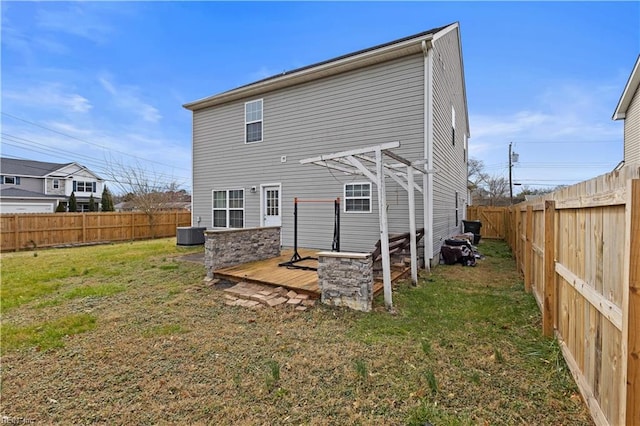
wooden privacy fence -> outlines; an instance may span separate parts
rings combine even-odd
[[[525,289],[532,292],[542,312],[544,334],[557,338],[567,363],[597,425],[640,425],[640,165],[636,164],[614,172],[508,208],[505,213],[506,231],[504,235],[515,255],[518,268],[524,275]]]
[[[191,226],[191,212],[183,210],[177,211],[162,211],[153,213],[152,217],[142,212],[63,213],[43,214],[0,214],[1,251],[10,251],[40,247],[48,247],[72,244],[90,243],[110,241],[123,241],[176,236],[176,227]]]
[[[483,238],[493,239],[504,239],[506,235],[507,229],[506,215],[507,207],[472,206],[467,207],[467,220],[478,220],[482,222],[481,234]]]

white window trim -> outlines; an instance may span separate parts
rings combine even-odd
[[[250,144],[259,143],[264,140],[264,98],[256,99],[244,103],[244,140],[245,144]],[[259,101],[261,102],[261,119],[259,120],[247,121],[247,105]],[[256,122],[261,122],[261,139],[254,141],[247,141],[247,124],[258,123]]]
[[[2,179],[2,183],[6,185],[17,185],[16,181],[17,181],[16,177],[14,176],[3,176]],[[13,179],[13,182],[9,182],[5,181],[8,179]]]
[[[451,122],[452,128],[452,145],[455,146],[455,142],[456,124],[456,114],[454,105],[452,103],[451,108],[451,116],[452,124]]]
[[[278,186],[278,199],[280,215],[282,217],[282,183],[268,183],[266,184],[260,184],[260,226],[264,226],[265,210],[264,187],[274,186],[272,187]]]
[[[55,189],[59,189],[60,185],[60,180],[58,179],[53,179],[52,184],[52,188]]]
[[[344,184],[343,189],[343,199],[344,203],[343,212],[349,214],[370,214],[372,211],[372,186],[371,182],[350,182]],[[369,211],[347,211],[347,198],[352,199],[369,199]],[[347,197],[346,193],[346,189],[348,185],[369,185],[369,196],[367,197],[359,196],[361,197]]]
[[[98,182],[94,181],[88,181],[74,180],[75,184],[75,188],[74,192],[86,194],[87,193],[93,194],[97,194],[99,189],[98,186]],[[78,188],[80,183],[82,183],[83,189],[81,192]],[[88,183],[92,189],[89,191],[86,190],[87,186]],[[95,189],[97,190],[93,191],[93,187],[95,183]]]
[[[211,210],[212,214],[211,219],[212,219],[211,224],[212,228],[223,228],[214,226],[214,210],[226,210],[226,218],[225,220],[226,224],[225,229],[240,229],[245,228],[246,218],[246,213],[245,209],[246,201],[246,192],[245,188],[232,188],[228,189],[212,189],[211,194]],[[243,214],[242,223],[242,228],[232,228],[228,225],[230,225],[229,214],[230,210],[242,210]],[[243,207],[230,209],[229,206],[229,191],[242,191],[242,195]],[[222,191],[226,192],[226,206],[224,209],[220,208],[214,208],[214,193],[217,192],[222,192]]]
[[[464,143],[464,162],[467,163],[468,163],[468,138],[466,132],[463,137]]]

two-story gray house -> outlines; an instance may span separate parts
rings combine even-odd
[[[436,262],[444,239],[459,232],[467,204],[467,167],[469,128],[459,23],[449,25],[290,71],[183,105],[193,112],[193,225],[215,228],[282,226],[282,246],[293,246],[293,199],[340,199],[341,251],[371,252],[380,236],[378,204],[374,182],[368,178],[299,162],[310,157],[399,141],[400,147],[393,151],[404,159],[423,163],[425,174],[415,177],[422,188],[415,201],[417,225],[425,228],[423,256]],[[331,247],[334,227],[334,207],[329,203],[300,204],[298,214],[298,246],[326,250]],[[386,205],[389,233],[408,232],[408,194],[393,179],[386,179]]]
[[[103,189],[103,179],[85,167],[74,162],[70,163],[55,163],[7,158],[0,158],[0,213],[53,213],[60,203],[67,206],[69,198],[73,191],[75,194],[79,211],[88,211],[91,195],[96,203],[100,202]]]
[[[639,91],[640,83],[640,55],[639,55],[613,115],[613,120],[624,120],[624,164],[640,163],[640,95]]]

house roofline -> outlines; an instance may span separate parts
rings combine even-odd
[[[101,177],[87,167],[76,162],[72,162],[63,165],[63,166],[41,177],[64,178],[68,178],[73,176],[77,172],[72,173],[68,173],[64,176],[54,176],[53,174],[58,172],[62,169],[73,165],[77,166],[79,169],[87,172],[93,176],[99,181],[105,181]]]
[[[258,96],[270,91],[276,90],[361,68],[379,63],[422,52],[421,45],[422,41],[431,40],[441,32],[445,32],[458,27],[458,22],[449,25],[432,29],[424,32],[331,59],[300,68],[274,76],[215,95],[184,104],[183,107],[189,110],[194,111],[244,98]]]
[[[466,134],[467,138],[471,138],[470,130],[468,109],[466,89],[466,81],[464,73],[464,66],[462,50],[462,44],[460,30],[460,26],[458,22],[456,22],[442,29],[438,33],[434,34],[433,41],[436,42],[440,38],[450,31],[454,30],[458,30],[458,48],[461,65],[461,70],[462,92],[465,111],[466,123],[466,127],[467,131]]]
[[[628,108],[635,93],[640,85],[640,55],[638,55],[634,67],[612,117],[613,120],[617,120],[624,119]]]
[[[21,190],[21,194],[10,195],[2,194],[0,191],[0,199],[4,200],[7,199],[26,199],[35,200],[33,199],[40,200],[65,200],[69,197],[62,195],[47,194],[31,191],[25,190]]]

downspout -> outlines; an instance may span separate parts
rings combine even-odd
[[[424,237],[425,257],[425,269],[430,270],[430,261],[434,258],[433,249],[433,141],[433,119],[432,115],[433,107],[432,87],[433,79],[432,40],[423,40],[421,44],[424,58],[424,143],[425,170],[426,172],[423,176],[423,188],[425,188],[423,196],[424,208],[424,225],[425,233]]]

